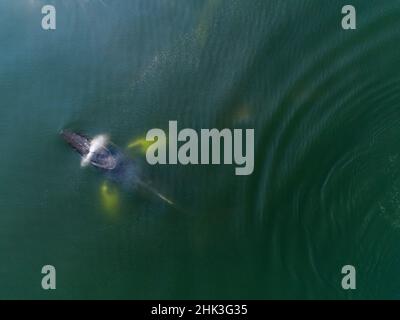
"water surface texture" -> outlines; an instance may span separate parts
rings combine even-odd
[[[126,299],[253,298],[355,299],[360,298],[400,298],[400,2],[396,0],[351,1],[357,10],[357,30],[345,31],[341,28],[341,8],[348,2],[336,0],[209,0],[205,1],[17,0],[0,0],[0,245],[0,298],[122,298]],[[90,135],[107,133],[122,149],[142,138],[150,128],[168,129],[168,120],[177,120],[180,128],[255,128],[255,170],[251,176],[234,176],[234,166],[150,166],[144,163],[141,167],[155,188],[173,200],[176,207],[146,194],[125,192],[108,183],[92,168],[80,168],[78,156],[63,143],[58,134],[62,128],[78,129]],[[57,30],[44,32],[41,27],[41,7],[50,3],[57,8]],[[41,287],[41,267],[48,264],[55,265],[57,272],[57,290],[44,291]],[[342,265],[355,265],[357,272],[357,290],[347,292],[341,288]]]

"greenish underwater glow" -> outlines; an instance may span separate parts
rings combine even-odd
[[[126,299],[345,299],[400,298],[400,2],[396,0],[351,1],[357,9],[357,30],[344,31],[341,26],[341,9],[347,2],[336,0],[276,0],[140,1],[17,0],[0,2],[0,228],[0,298],[73,299],[121,298]],[[253,174],[246,176],[233,175],[234,165],[148,165],[144,159],[146,147],[145,133],[152,128],[167,129],[168,121],[177,121],[181,128],[221,128],[255,129],[255,157]],[[92,168],[80,168],[80,158],[63,143],[58,134],[63,127],[82,131],[91,136],[104,133],[140,162],[141,171],[154,189],[174,204],[142,191],[127,192],[108,182]],[[57,30],[45,31],[41,28],[41,6],[52,3],[57,9]],[[49,263],[57,269],[57,290],[44,291],[41,287],[41,268]],[[342,290],[342,270],[344,265],[354,265],[357,271],[357,290]]]

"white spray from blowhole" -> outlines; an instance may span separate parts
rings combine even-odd
[[[91,141],[89,151],[87,155],[83,157],[82,158],[81,163],[81,167],[86,167],[90,162],[92,158],[95,153],[96,152],[102,148],[106,147],[107,143],[108,145],[109,138],[107,135],[103,134],[101,135],[95,136]]]

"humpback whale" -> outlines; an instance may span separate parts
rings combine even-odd
[[[127,188],[133,188],[140,182],[138,169],[134,161],[125,155],[117,146],[110,142],[103,136],[98,136],[92,139],[85,135],[75,132],[67,130],[63,130],[60,134],[63,139],[82,157],[81,165],[89,164],[101,171],[107,178]]]
[[[108,140],[106,136],[102,135],[91,138],[83,134],[67,130],[61,130],[60,135],[81,157],[81,165],[85,166],[90,164],[104,174],[107,179],[116,183],[125,189],[130,190],[140,187],[155,195],[166,202],[172,205],[174,203],[145,182],[141,176],[138,164],[124,153],[120,148]]]

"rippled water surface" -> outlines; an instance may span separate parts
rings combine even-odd
[[[340,24],[343,1],[300,0],[294,1],[270,0],[147,1],[75,0],[0,0],[0,272],[0,298],[272,298],[400,298],[400,2],[396,0],[351,1],[357,10],[357,31],[343,31]],[[108,183],[94,170],[80,168],[78,156],[66,147],[57,134],[63,128],[79,129],[90,135],[106,133],[133,157],[143,157],[134,145],[153,127],[168,128],[168,120],[177,120],[180,128],[255,128],[255,170],[251,176],[234,176],[234,166],[149,166],[144,163],[139,167],[155,188],[173,200],[174,206],[147,194],[126,192]],[[57,30],[48,32],[41,29],[41,6],[52,3],[57,8]],[[49,292],[41,289],[41,267],[48,263],[57,268],[57,290]],[[343,291],[341,267],[347,264],[355,265],[357,272],[357,291]]]

